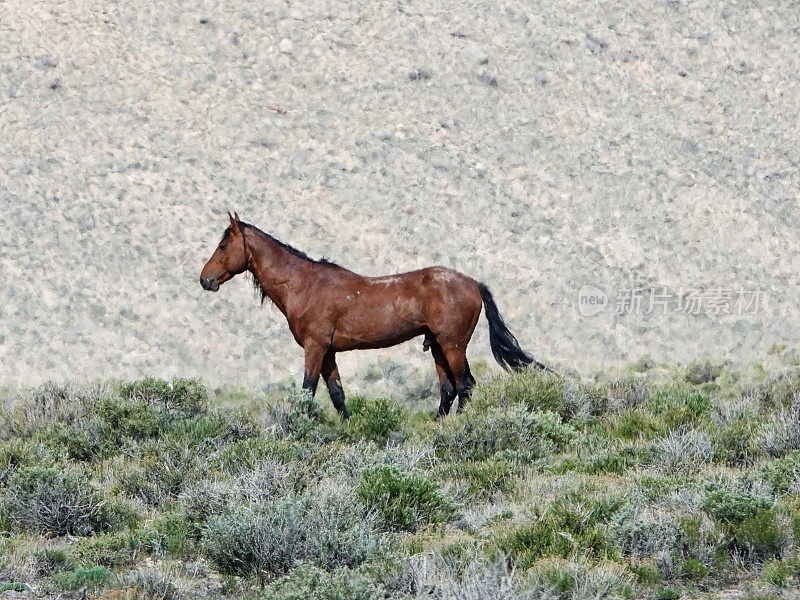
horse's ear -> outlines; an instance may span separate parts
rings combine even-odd
[[[234,212],[234,217],[237,222],[240,220],[238,216],[238,213]]]
[[[238,216],[235,212],[233,216],[229,211],[230,229],[233,234],[240,235],[240,229],[238,223]]]

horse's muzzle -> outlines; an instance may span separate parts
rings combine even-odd
[[[216,292],[219,288],[219,284],[217,278],[207,278],[200,276],[200,283],[203,288],[208,291],[212,291]]]

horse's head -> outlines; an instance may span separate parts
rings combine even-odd
[[[200,278],[200,283],[205,290],[216,292],[222,284],[236,275],[245,271],[248,263],[244,237],[238,216],[235,212],[232,217],[229,212],[230,223],[216,249],[202,270]]]

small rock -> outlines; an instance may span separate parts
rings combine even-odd
[[[432,72],[427,69],[423,68],[418,70],[412,71],[408,73],[408,76],[411,81],[424,80],[429,80],[432,76]]]
[[[203,17],[199,19],[199,22],[201,25],[205,25],[209,23],[209,19],[205,17]]]
[[[489,86],[494,87],[498,87],[498,82],[497,77],[493,75],[488,73],[483,73],[479,75],[479,81]]]
[[[548,83],[548,79],[547,78],[544,74],[538,73],[534,76],[534,81],[539,85],[543,86],[547,84]]]
[[[465,49],[465,56],[467,60],[476,62],[478,64],[487,64],[489,60],[488,56],[483,50],[476,46],[472,45]]]
[[[467,37],[466,34],[463,33],[459,31],[454,31],[450,33],[451,36],[459,39],[463,39]]]
[[[56,90],[60,88],[61,84],[59,79],[55,79],[47,86],[52,90]]]
[[[47,56],[42,56],[36,60],[35,65],[37,68],[44,69],[52,69],[57,67],[58,63],[57,59],[53,57]]]
[[[599,49],[604,51],[608,46],[608,42],[595,36],[588,32],[585,33],[586,37],[589,42],[589,48],[593,52]]]
[[[283,53],[288,54],[292,53],[293,49],[293,45],[292,41],[288,38],[284,38],[279,44],[279,50]]]

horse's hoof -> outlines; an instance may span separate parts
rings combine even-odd
[[[423,351],[426,352],[430,349],[430,341],[426,338],[423,342]]]

